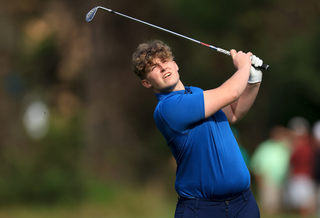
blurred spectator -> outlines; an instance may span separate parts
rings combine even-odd
[[[315,149],[315,167],[314,176],[316,185],[316,189],[317,211],[318,217],[320,217],[320,120],[316,122],[315,122],[313,126],[313,130],[312,132],[313,138],[313,142]]]
[[[251,168],[257,182],[259,194],[259,201],[260,207],[263,212],[268,215],[273,215],[277,213],[282,206],[281,202],[284,183],[288,170],[289,165],[291,141],[290,132],[287,128],[280,126],[276,126],[271,129],[270,134],[270,139],[267,140],[259,144],[252,156],[251,163]]]
[[[315,183],[313,178],[314,174],[314,162],[315,154],[314,149],[312,146],[310,134],[309,135],[310,126],[309,122],[305,119],[301,117],[294,117],[288,122],[288,127],[293,130],[294,135],[293,148],[292,154],[290,160],[290,174],[288,184],[288,199],[291,207],[299,212],[301,217],[310,216],[314,215],[315,211],[316,202],[315,201]]]

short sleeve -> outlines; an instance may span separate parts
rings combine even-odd
[[[204,105],[204,101],[203,92],[195,92],[197,93],[188,94],[174,95],[167,98],[158,105],[160,114],[169,126],[174,130],[182,133],[187,130],[196,123],[204,119],[205,118]]]

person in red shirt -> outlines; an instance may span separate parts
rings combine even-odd
[[[301,117],[296,117],[291,119],[289,123],[289,127],[293,130],[294,135],[293,142],[293,147],[292,154],[290,160],[290,171],[288,185],[288,195],[290,203],[293,208],[298,210],[301,216],[314,215],[316,206],[315,195],[314,167],[315,165],[315,151],[312,145],[311,137],[309,133],[310,126],[309,122],[305,119]]]

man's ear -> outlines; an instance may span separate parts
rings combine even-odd
[[[142,85],[147,88],[151,88],[152,86],[148,80],[146,79],[142,79],[144,80],[141,80]]]
[[[176,62],[174,61],[173,61],[176,67],[177,72],[179,69],[179,68]]]

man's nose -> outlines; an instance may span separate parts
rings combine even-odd
[[[166,67],[162,64],[161,63],[160,68],[161,72],[164,72],[166,69]]]

